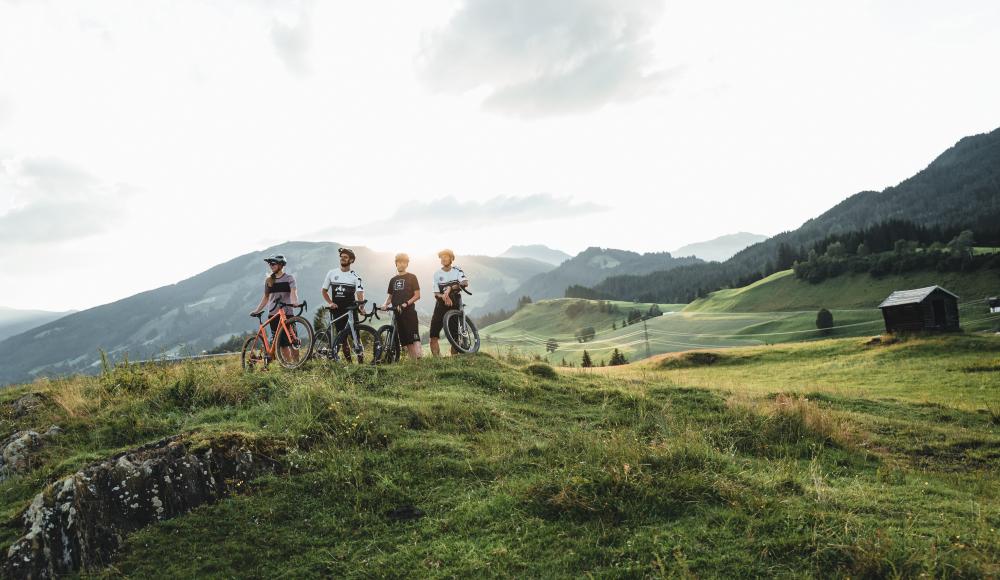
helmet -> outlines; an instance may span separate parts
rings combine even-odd
[[[398,253],[395,257],[395,262],[407,262],[407,264],[410,260],[408,254],[404,253]]]
[[[350,258],[350,262],[355,262],[356,258],[354,251],[348,248],[338,248],[338,255],[347,254]]]
[[[286,258],[282,254],[278,254],[266,258],[263,260],[269,264],[277,263],[283,265],[287,264]]]
[[[455,253],[450,249],[444,249],[439,252],[438,253],[438,257],[440,258],[446,255],[450,257],[453,262],[455,258]]]

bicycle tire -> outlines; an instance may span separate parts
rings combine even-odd
[[[349,326],[345,328],[337,335],[333,349],[334,360],[345,364],[353,362],[354,357],[358,359],[358,364],[372,364],[378,364],[381,353],[381,344],[376,330],[368,325],[360,324],[354,327],[362,344],[360,353],[354,343],[354,339]],[[343,348],[346,343],[348,347],[349,355],[343,356]]]
[[[397,338],[394,334],[392,325],[384,325],[378,329],[377,333],[381,349],[381,355],[378,360],[383,363],[394,363],[400,361],[401,351],[400,346]]]
[[[313,357],[331,360],[334,358],[333,353],[333,348],[331,342],[336,336],[334,333],[335,328],[329,327],[320,332],[315,334],[314,338]]]
[[[466,317],[465,322],[466,327],[465,332],[459,332],[458,326],[462,318],[462,310],[451,310],[444,315],[443,322],[443,329],[447,339],[454,349],[463,354],[473,354],[479,351],[481,343],[478,330],[472,320]]]
[[[241,364],[244,372],[253,372],[259,368],[266,369],[268,365],[268,361],[263,342],[258,334],[247,338],[244,342],[241,352]]]
[[[285,327],[279,327],[277,338],[276,358],[285,369],[295,369],[301,367],[310,358],[314,345],[314,331],[308,320],[300,316],[286,318]],[[291,360],[285,360],[284,347],[281,346],[283,337],[287,337],[287,341],[292,345],[293,352],[298,355]],[[286,330],[290,329],[295,336],[289,336]]]

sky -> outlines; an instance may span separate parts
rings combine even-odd
[[[999,4],[995,1],[673,2],[650,0],[393,0],[376,3],[302,0],[94,1],[0,0],[0,306],[79,310],[183,279],[238,255],[288,240],[327,240],[391,251],[429,254],[446,245],[462,253],[498,254],[512,244],[541,243],[572,253],[594,246],[658,252],[740,230],[770,235],[794,228],[857,191],[886,188],[914,174],[962,137],[1000,127]]]

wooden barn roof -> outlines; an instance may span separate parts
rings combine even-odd
[[[907,304],[913,304],[920,303],[936,290],[940,290],[957,299],[960,298],[953,293],[939,286],[936,285],[917,289],[893,291],[877,308],[882,308]]]

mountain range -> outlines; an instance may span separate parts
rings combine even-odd
[[[536,244],[534,245],[518,245],[512,246],[499,256],[501,257],[512,258],[528,258],[540,261],[554,266],[558,266],[573,256],[562,251],[550,248],[544,245]]]
[[[891,219],[906,220],[920,225],[966,228],[984,231],[1000,230],[1000,127],[991,132],[963,138],[936,158],[924,169],[896,185],[880,191],[863,191],[850,196],[819,216],[807,221],[795,230],[784,232],[738,252],[727,262],[747,272],[764,269],[768,261],[776,259],[780,244],[796,247],[807,246],[832,234],[856,231]]]
[[[54,312],[39,310],[23,310],[4,307],[0,306],[0,341],[12,336],[22,333],[51,321],[56,320],[65,316],[72,312]]]
[[[795,230],[784,232],[743,249],[724,262],[693,265],[670,271],[651,272],[643,275],[610,276],[589,288],[574,288],[573,296],[629,299],[640,297],[687,301],[712,290],[741,286],[765,274],[791,265],[781,263],[781,248],[803,255],[814,244],[831,235],[853,232],[892,220],[902,220],[925,227],[932,226],[958,231],[965,229],[973,230],[980,244],[1000,246],[1000,128],[991,132],[963,138],[931,162],[924,170],[892,187],[879,191],[864,191],[851,196],[817,217],[807,221]]]
[[[320,288],[327,272],[338,264],[337,244],[329,242],[290,242],[240,256],[178,283],[148,291],[108,304],[71,314],[0,342],[0,349],[5,361],[0,368],[0,384],[28,380],[35,376],[89,371],[100,367],[100,349],[117,359],[127,355],[133,360],[160,355],[196,354],[221,342],[233,334],[243,334],[253,330],[257,322],[247,316],[260,299],[267,270],[262,258],[281,253],[289,258],[288,271],[295,275],[300,298],[310,302],[310,317],[322,303]],[[550,265],[532,259],[479,256],[459,256],[456,262],[471,276],[473,295],[466,300],[470,313],[482,311],[495,301],[503,300],[528,280],[551,269]],[[393,254],[355,247],[358,260],[355,267],[365,282],[368,298],[380,302],[385,299],[387,281],[395,273]],[[441,266],[435,259],[414,258],[410,269],[425,285],[425,294],[429,294],[432,272]],[[419,304],[424,309],[432,307],[432,300],[425,299]]]
[[[725,235],[706,241],[689,244],[670,252],[676,256],[694,256],[706,261],[725,261],[742,250],[752,245],[766,240],[768,236],[743,232]]]

